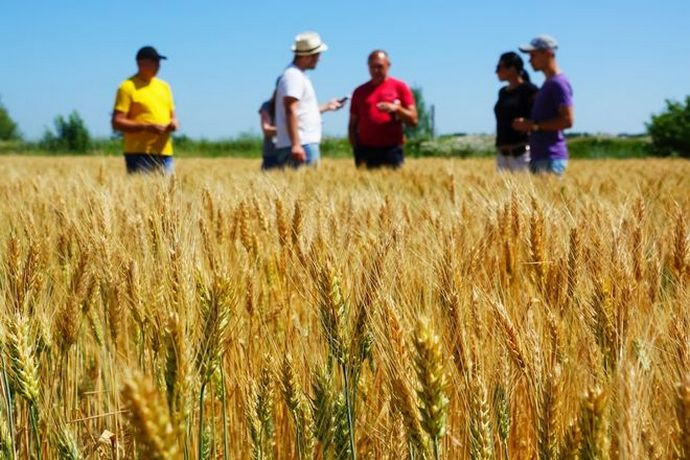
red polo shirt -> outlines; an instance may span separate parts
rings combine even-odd
[[[408,86],[402,81],[389,77],[385,81],[377,86],[370,81],[360,86],[354,91],[350,108],[350,112],[357,117],[358,122],[357,129],[357,139],[359,144],[371,147],[385,147],[402,145],[404,141],[403,124],[396,114],[391,114],[378,109],[376,105],[380,102],[388,102],[393,103],[398,101],[404,109],[415,104],[414,97]]]

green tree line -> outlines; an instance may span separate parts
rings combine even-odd
[[[53,129],[46,129],[40,141],[35,143],[24,142],[19,150],[23,149],[49,152],[82,153],[97,152],[118,153],[120,146],[120,139],[93,139],[83,119],[76,110],[66,116],[60,115],[54,119]],[[651,140],[643,153],[655,156],[677,155],[683,157],[690,157],[690,95],[683,102],[667,100],[665,110],[652,116],[646,127]],[[241,135],[234,139],[217,141],[197,140],[179,134],[175,139],[176,149],[200,156],[239,156],[262,149],[259,136]],[[405,133],[408,140],[407,150],[411,156],[422,156],[433,155],[433,143],[429,142],[433,135],[433,123],[431,111],[420,87],[412,87],[419,115],[419,124],[415,127],[406,127]],[[11,142],[21,142],[22,137],[18,126],[0,99],[0,141]],[[323,146],[324,153],[343,156],[349,154],[349,147],[344,139],[326,139]],[[601,151],[615,147],[613,139],[596,145],[600,150],[595,157],[602,156]],[[632,156],[640,156],[641,150],[637,148]],[[477,152],[482,155],[488,152]],[[621,156],[619,152],[614,156]]]
[[[11,118],[8,111],[0,99],[0,140],[5,141],[17,140],[21,137],[19,131],[17,124]]]

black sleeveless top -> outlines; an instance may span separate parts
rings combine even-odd
[[[539,89],[530,82],[524,82],[510,91],[507,86],[500,89],[497,102],[494,108],[497,123],[496,134],[496,145],[508,145],[524,143],[528,143],[528,134],[513,130],[512,125],[514,119],[521,117],[530,119],[534,98]]]

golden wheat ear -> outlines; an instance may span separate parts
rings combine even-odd
[[[494,458],[494,445],[487,391],[484,381],[480,374],[475,372],[470,383],[470,445],[470,454],[471,458],[479,460],[488,460]]]
[[[181,434],[176,432],[166,409],[167,406],[150,381],[141,374],[134,373],[125,382],[121,393],[124,404],[127,409],[126,417],[135,434],[138,450],[144,458],[149,458],[153,460],[177,460],[183,458],[178,443]]]
[[[335,415],[336,391],[331,373],[326,367],[319,367],[313,373],[311,378],[312,382],[311,385],[313,396],[311,403],[314,430],[314,434],[320,445],[322,454],[324,458],[328,457],[334,438],[336,416]]]
[[[421,422],[422,426],[431,439],[437,459],[440,448],[440,440],[446,434],[449,400],[447,395],[448,377],[446,372],[442,349],[439,336],[433,331],[429,318],[421,318],[417,325],[414,342],[416,351],[415,367],[417,372],[419,388],[417,392],[420,403]]]
[[[299,460],[313,457],[314,441],[314,427],[312,421],[312,416],[311,409],[297,379],[295,366],[291,356],[286,353],[281,366],[281,375],[280,377],[283,399],[290,413],[295,426],[297,451]]]
[[[81,453],[75,436],[73,430],[69,427],[63,424],[61,424],[57,429],[54,442],[58,455],[61,460],[81,460],[84,458]]]
[[[582,400],[579,421],[579,426],[581,434],[580,453],[580,458],[587,458],[598,459],[609,458],[609,452],[610,440],[608,430],[607,407],[607,396],[603,389],[598,387],[594,387],[586,391]]]
[[[538,407],[538,445],[540,458],[558,458],[559,451],[561,396],[562,380],[560,367],[557,364],[545,377],[540,400]]]

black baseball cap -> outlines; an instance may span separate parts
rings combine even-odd
[[[159,60],[163,59],[164,61],[167,57],[159,54],[155,48],[151,46],[144,46],[138,50],[136,56],[136,60],[144,59],[153,60]]]

